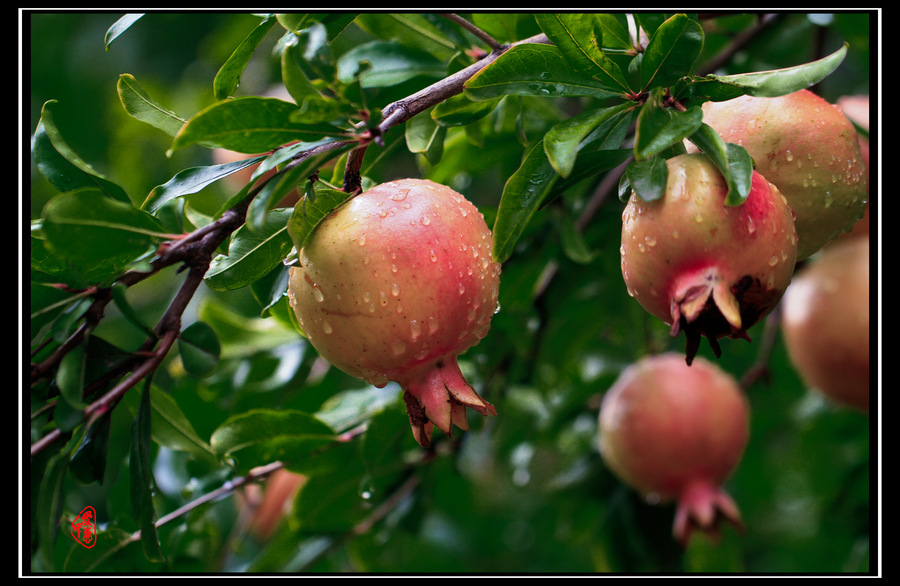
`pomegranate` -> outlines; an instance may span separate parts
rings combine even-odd
[[[689,365],[698,349],[701,336],[707,337],[716,355],[720,355],[719,338],[728,337],[750,339],[746,331],[774,308],[788,285],[795,266],[797,242],[792,213],[777,189],[758,173],[753,172],[751,189],[746,200],[736,207],[724,204],[729,186],[707,155],[696,153],[676,156],[668,160],[668,180],[663,198],[646,202],[633,193],[624,211],[621,244],[621,267],[628,292],[649,312],[671,326],[673,337],[684,331],[687,341],[686,357]]]
[[[652,503],[677,502],[672,535],[685,546],[696,529],[715,537],[723,520],[743,530],[743,522],[738,508],[733,500],[721,487],[740,462],[749,436],[749,413],[747,400],[731,376],[703,358],[697,358],[692,366],[687,366],[678,354],[668,353],[643,358],[625,369],[603,398],[599,415],[599,447],[603,460],[614,474]]]
[[[392,380],[401,385],[414,436],[422,446],[430,446],[433,424],[449,435],[452,424],[467,430],[466,406],[483,415],[496,415],[496,409],[471,387],[461,372],[456,357],[485,337],[497,307],[500,265],[492,259],[492,237],[482,215],[465,197],[445,186],[427,180],[405,179],[384,183],[355,196],[332,213],[317,228],[299,254],[299,264],[291,269],[288,294],[298,320],[312,345],[337,368],[381,388]]]
[[[869,406],[869,237],[864,235],[849,239],[841,239],[825,248],[800,270],[789,287],[782,303],[782,329],[789,355],[807,385],[841,405],[848,406],[867,413]]]
[[[809,90],[803,90],[783,96],[767,98],[745,96],[722,102],[703,103],[704,122],[714,128],[724,140],[744,146],[755,161],[757,171],[777,186],[795,212],[798,237],[798,260],[803,260],[850,228],[862,216],[867,198],[867,176],[860,151],[857,132],[838,106],[829,103]]]

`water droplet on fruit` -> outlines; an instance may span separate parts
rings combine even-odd
[[[399,284],[395,283],[393,283],[391,289],[391,294],[395,297],[399,296],[400,291]]]
[[[395,201],[399,202],[405,200],[409,192],[409,189],[400,189],[391,194],[390,198]]]
[[[417,320],[413,319],[415,320],[411,320],[410,325],[411,341],[415,342],[421,334],[421,323]]]
[[[366,242],[366,234],[364,233],[359,236],[359,237],[357,241],[359,246],[365,246]]]
[[[334,331],[330,323],[324,320],[323,325],[323,332],[326,334],[330,334]]]
[[[322,292],[318,287],[314,287],[313,290],[313,297],[314,297],[316,301],[320,302],[320,303],[324,301],[324,296]]]
[[[391,345],[392,350],[394,354],[399,356],[405,352],[406,346],[404,342],[400,341],[394,341]]]

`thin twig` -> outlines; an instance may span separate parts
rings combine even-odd
[[[472,34],[477,38],[489,46],[492,51],[496,51],[501,50],[502,44],[497,41],[491,36],[480,28],[476,26],[472,23],[456,14],[450,13],[443,13],[441,16],[455,23]]]

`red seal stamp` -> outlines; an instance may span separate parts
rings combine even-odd
[[[96,514],[92,506],[86,506],[72,523],[71,529],[71,533],[74,539],[86,548],[91,548],[95,543],[96,539]]]

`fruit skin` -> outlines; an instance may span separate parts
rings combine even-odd
[[[743,530],[743,524],[738,507],[720,487],[739,464],[749,438],[749,407],[746,399],[733,377],[703,358],[697,358],[691,366],[686,365],[679,354],[667,353],[643,358],[626,368],[604,396],[599,413],[599,449],[605,463],[616,476],[643,495],[650,502],[677,502],[673,536],[685,546],[696,529],[716,536],[720,520],[728,521]]]
[[[492,236],[477,208],[456,191],[428,180],[406,179],[380,184],[350,199],[320,223],[300,253],[300,263],[290,271],[289,298],[304,332],[316,350],[336,367],[381,388],[393,380],[401,385],[414,436],[424,446],[429,446],[433,424],[450,435],[452,424],[467,430],[465,407],[470,407],[482,415],[497,415],[494,407],[475,392],[460,371],[456,357],[486,336],[498,302],[500,265],[491,258]]]
[[[753,173],[750,193],[742,204],[730,207],[724,203],[729,186],[707,155],[694,153],[668,159],[668,180],[663,198],[647,202],[632,194],[624,210],[621,244],[621,268],[628,292],[649,312],[671,326],[673,337],[683,330],[687,339],[686,357],[689,365],[698,349],[700,336],[707,337],[716,354],[720,353],[717,341],[721,337],[748,338],[746,331],[775,307],[789,283],[795,266],[797,241],[792,212],[777,189],[758,173]]]
[[[707,102],[702,105],[704,122],[716,130],[723,140],[745,147],[756,163],[756,170],[777,186],[795,212],[798,237],[798,260],[803,260],[846,231],[861,217],[867,198],[867,176],[860,151],[856,129],[840,109],[807,89],[782,96],[770,98],[745,96],[722,102]]]
[[[838,404],[850,407],[868,414],[870,373],[869,344],[869,236],[860,236],[850,239],[842,239],[826,247],[798,272],[786,293],[782,303],[782,330],[790,358],[808,386],[818,391]]]

